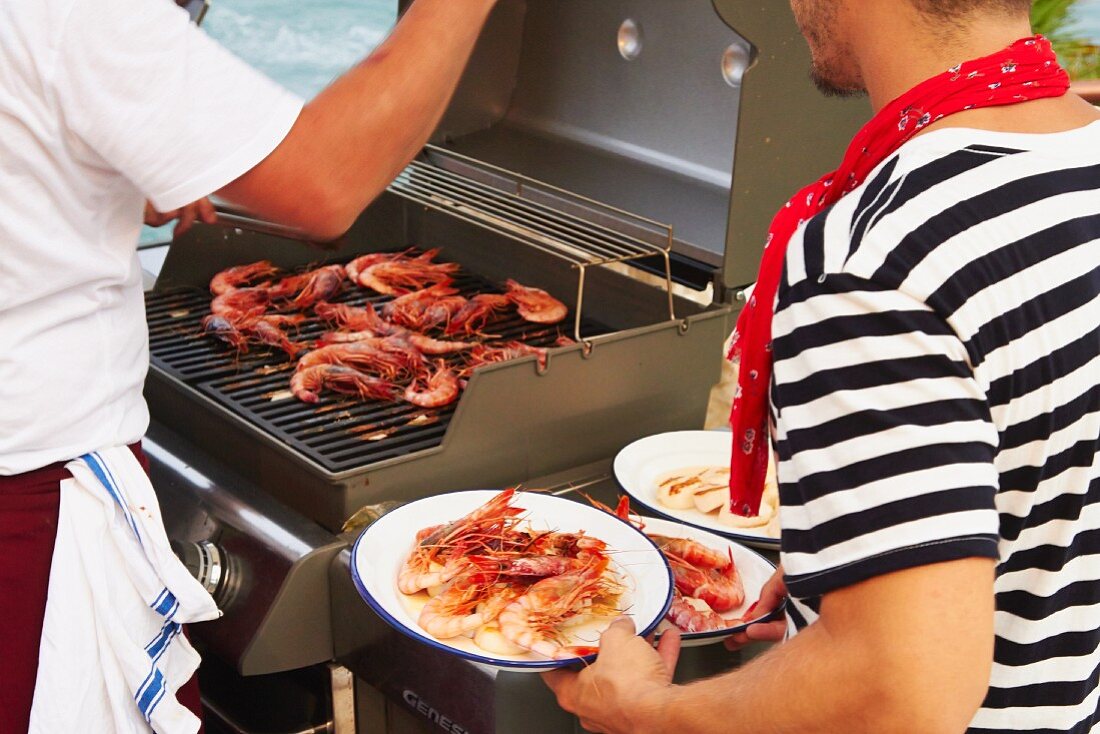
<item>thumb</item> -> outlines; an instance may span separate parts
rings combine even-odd
[[[775,574],[770,578],[761,591],[760,598],[754,606],[754,617],[764,616],[776,609],[787,595],[787,590],[783,578],[781,570],[777,570]]]
[[[613,621],[611,625],[602,633],[600,645],[601,649],[608,648],[628,642],[637,636],[636,628],[633,619],[626,616],[622,616]]]

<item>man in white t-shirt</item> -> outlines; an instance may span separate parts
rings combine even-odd
[[[494,0],[417,0],[384,45],[308,103],[299,100],[209,40],[171,0],[0,0],[0,336],[0,660],[0,732],[24,732],[30,707],[64,462],[96,449],[137,444],[146,430],[149,415],[141,393],[148,363],[147,336],[136,244],[146,200],[159,212],[174,212],[214,192],[262,217],[298,228],[320,240],[341,235],[425,142],[441,116]]]

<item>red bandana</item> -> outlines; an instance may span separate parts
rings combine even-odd
[[[754,292],[738,320],[729,359],[741,365],[732,410],[733,451],[731,465],[731,512],[750,517],[758,514],[769,458],[768,402],[772,368],[770,343],[774,304],[783,270],[786,248],[798,227],[862,184],[869,173],[925,127],[949,115],[969,109],[998,106],[1064,95],[1069,87],[1069,77],[1059,65],[1049,42],[1041,36],[1022,39],[996,54],[964,63],[924,82],[883,108],[854,138],[839,169],[799,192],[774,218],[768,236]]]

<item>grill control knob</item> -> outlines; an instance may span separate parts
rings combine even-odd
[[[223,550],[212,542],[205,540],[197,542],[184,542],[172,541],[173,550],[191,574],[197,579],[221,607],[223,600],[219,598],[228,586],[228,570],[227,558]]]

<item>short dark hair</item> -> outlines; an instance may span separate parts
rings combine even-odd
[[[1030,12],[1032,0],[911,0],[920,11],[932,16],[942,18],[956,18],[981,10],[997,11],[1007,14],[1022,14]]]

